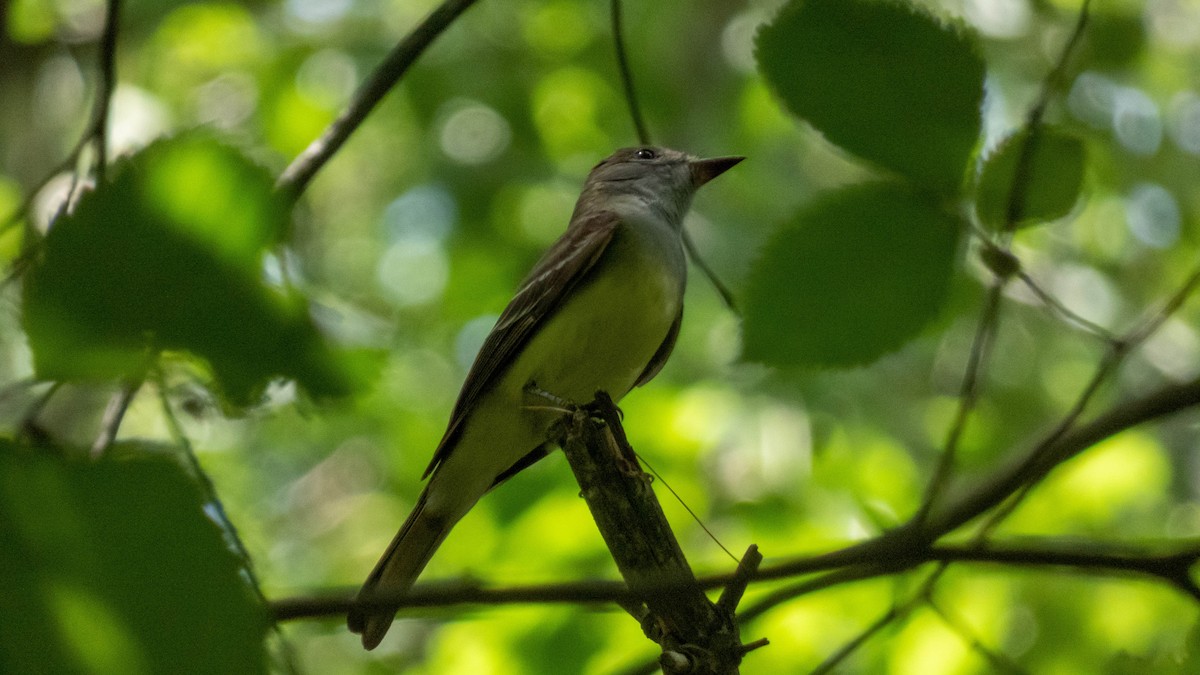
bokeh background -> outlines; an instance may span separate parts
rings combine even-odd
[[[356,587],[406,516],[474,352],[524,273],[564,228],[586,170],[614,148],[636,143],[613,56],[607,3],[596,0],[482,0],[442,35],[316,179],[296,209],[287,248],[272,259],[266,276],[285,274],[314,300],[313,317],[336,343],[376,354],[376,372],[359,394],[338,403],[314,404],[286,382],[272,387],[264,404],[230,417],[200,385],[179,376],[170,395],[182,403],[184,428],[241,536],[268,598]],[[987,272],[966,254],[947,309],[918,340],[868,366],[848,370],[778,371],[740,360],[740,321],[694,268],[678,348],[660,377],[623,403],[631,442],[727,547],[736,552],[755,542],[770,559],[829,550],[900,523],[917,508],[952,416]],[[1017,235],[1016,250],[1033,276],[1068,307],[1099,324],[1121,331],[1178,285],[1196,262],[1200,191],[1200,6],[1189,0],[1101,2],[1062,91],[1053,96],[1046,116],[1088,141],[1087,183],[1080,204],[1062,221]],[[123,3],[111,128],[111,152],[129,153],[164,135],[196,127],[214,128],[276,174],[320,133],[386,51],[438,3],[428,0],[287,0],[283,2],[129,2]],[[701,192],[686,225],[709,264],[739,294],[764,241],[816,194],[874,174],[786,112],[757,73],[752,38],[783,4],[777,0],[662,0],[625,7],[626,41],[653,139],[701,155],[740,154],[750,158]],[[846,673],[994,673],[1014,661],[1027,673],[1186,672],[1200,647],[1196,604],[1161,584],[1057,570],[951,567],[930,604],[886,628],[846,663]],[[282,628],[300,670],[307,673],[608,673],[651,660],[655,652],[631,619],[612,608],[534,605],[405,612],[379,650],[365,654],[340,619],[295,621]],[[1193,412],[1118,436],[1054,473],[999,530],[1003,536],[1050,535],[1132,542],[1200,537],[1197,415]],[[4,0],[0,10],[0,215],[13,212],[70,151],[88,119],[105,4],[97,0]],[[489,495],[455,530],[427,569],[426,579],[470,577],[500,586],[617,575],[561,456],[552,456]],[[1014,289],[1003,317],[985,395],[962,446],[963,471],[984,474],[1063,415],[1103,353],[1101,344],[1046,313],[1029,294]],[[988,69],[984,148],[1020,124],[1075,21],[1076,4],[1030,0],[949,0],[925,6],[976,31]],[[742,629],[745,637],[769,636],[772,645],[751,655],[746,672],[807,672],[917,586],[915,573],[839,587],[789,602]],[[1102,404],[1200,374],[1200,342],[1193,305],[1170,320],[1103,391]],[[90,443],[112,388],[76,386],[57,393],[41,415],[41,425],[62,443]],[[33,368],[19,322],[19,284],[6,286],[0,322],[0,381],[23,383]],[[668,493],[659,496],[696,570],[727,571],[734,564]],[[147,387],[132,403],[121,439],[168,438],[156,395]],[[32,226],[43,229],[71,181],[64,171],[36,193]],[[36,389],[6,388],[3,421],[14,427]],[[0,255],[12,261],[21,247],[21,228],[8,227],[0,240]]]

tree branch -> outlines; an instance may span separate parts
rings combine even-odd
[[[107,140],[107,131],[112,93],[115,88],[116,78],[115,59],[118,35],[119,16],[121,0],[109,0],[100,46],[99,73],[99,88],[94,103],[91,134],[95,139],[96,157],[96,175],[97,183],[104,183],[106,176],[108,145]]]
[[[295,201],[303,192],[316,174],[362,123],[374,108],[437,37],[477,0],[445,0],[393,49],[358,90],[349,103],[318,139],[314,140],[283,172],[276,183],[276,189],[289,201]]]
[[[635,598],[646,605],[646,611],[634,610],[647,637],[662,646],[661,663],[664,673],[725,675],[737,673],[744,651],[734,613],[746,586],[762,558],[755,547],[750,548],[718,603],[711,603],[700,588],[650,486],[649,478],[641,469],[620,423],[620,412],[606,393],[597,392],[595,402],[577,409],[564,418],[558,438],[593,517],[619,569]]]
[[[833,586],[911,569],[925,563],[979,563],[1083,569],[1099,574],[1139,575],[1164,580],[1200,602],[1200,591],[1187,573],[1200,558],[1200,542],[1170,542],[1154,547],[1131,548],[1101,547],[1093,541],[1083,550],[1078,542],[1065,543],[1053,540],[1028,540],[1021,546],[998,543],[987,545],[936,545],[932,542],[998,505],[1027,482],[1103,440],[1138,425],[1200,405],[1200,379],[1184,384],[1168,386],[1141,398],[1118,404],[1081,427],[1033,447],[1026,456],[1041,454],[1046,460],[1036,463],[1021,462],[950,501],[944,508],[934,510],[920,528],[914,520],[882,535],[828,553],[792,558],[759,568],[753,581],[794,578],[823,572],[827,573],[774,592],[738,613],[739,622],[749,621],[784,601]],[[621,582],[591,581],[486,590],[479,584],[419,584],[407,593],[378,598],[380,607],[446,606],[464,604],[631,602],[635,596]],[[268,603],[277,621],[343,614],[355,603],[352,590],[321,595],[289,598]],[[734,578],[731,574],[701,576],[695,583],[707,590],[724,587]]]
[[[1002,470],[972,490],[954,500],[947,506],[931,513],[928,523],[930,531],[936,533],[948,533],[998,505],[1026,484],[1038,481],[1058,465],[1108,437],[1143,423],[1200,405],[1200,378],[1184,384],[1168,386],[1145,397],[1126,402],[1093,419],[1090,423],[1056,436],[1051,435],[1037,445],[1015,466]]]
[[[23,221],[28,221],[28,215],[36,197],[57,175],[69,169],[76,169],[68,194],[54,218],[63,213],[71,203],[79,185],[78,166],[80,156],[90,144],[94,144],[96,153],[95,173],[97,183],[103,183],[106,177],[108,145],[107,132],[112,93],[116,83],[115,59],[117,44],[121,0],[108,0],[104,25],[100,39],[98,61],[98,80],[90,118],[82,134],[66,157],[53,167],[41,180],[37,182],[18,206],[0,222],[0,234]],[[32,241],[37,231],[31,226],[26,227],[28,239],[23,245],[23,250],[12,263],[8,272],[0,283],[1,289],[23,274],[32,262],[37,249],[37,241]]]
[[[924,521],[955,468],[959,443],[980,396],[980,382],[988,367],[988,350],[997,330],[1003,294],[1014,274],[1020,273],[1020,262],[1008,249],[1008,241],[1023,215],[1024,201],[1031,177],[1031,164],[1045,110],[1087,25],[1090,0],[1084,0],[1074,29],[1054,66],[1042,81],[1037,100],[1027,113],[1024,125],[1026,136],[1019,153],[1006,208],[1006,220],[1001,244],[984,239],[985,252],[1000,257],[1011,265],[1003,270],[993,269],[994,278],[985,298],[959,394],[959,404],[934,474],[929,483],[916,520]]]
[[[745,624],[786,601],[835,586],[891,574],[930,563],[961,564],[988,564],[1015,567],[1038,567],[1080,570],[1099,575],[1142,576],[1166,581],[1200,602],[1200,595],[1188,577],[1188,570],[1200,560],[1200,540],[1162,542],[1134,547],[1044,538],[1025,539],[1020,543],[930,545],[893,532],[830,553],[805,557],[762,567],[753,579],[757,582],[824,573],[770,593],[738,612],[738,622]],[[479,581],[444,581],[419,583],[408,592],[389,596],[381,595],[368,604],[382,607],[447,607],[461,605],[499,606],[517,604],[631,603],[635,597],[623,582],[594,580],[496,588],[489,588]],[[353,588],[310,595],[290,597],[269,602],[272,615],[279,621],[342,615],[356,604]],[[709,590],[725,587],[736,575],[722,574],[698,577],[697,586]]]

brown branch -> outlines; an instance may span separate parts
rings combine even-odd
[[[661,663],[664,673],[685,673],[723,675],[737,673],[744,651],[733,613],[762,556],[751,546],[720,601],[714,605],[701,590],[650,486],[649,476],[643,473],[621,425],[619,411],[608,395],[597,391],[595,402],[569,413],[557,438],[581,489],[581,493],[621,573],[634,596],[646,605],[647,612],[635,611],[647,636],[662,647]]]
[[[741,625],[790,600],[839,585],[896,573],[930,563],[955,564],[983,564],[1080,570],[1097,575],[1142,576],[1165,581],[1200,602],[1200,593],[1188,572],[1200,559],[1200,540],[1147,544],[1137,547],[1051,539],[1026,539],[1019,543],[997,543],[985,547],[976,545],[930,545],[894,532],[831,553],[805,557],[761,568],[754,578],[755,582],[795,577],[818,572],[822,574],[776,590],[738,612],[737,619]],[[470,581],[422,582],[408,592],[379,597],[370,602],[381,607],[444,607],[467,605],[630,603],[635,597],[624,583],[615,581],[583,581],[497,588]],[[342,615],[357,603],[352,588],[312,595],[290,597],[269,603],[275,620],[279,621]],[[702,588],[711,590],[729,584],[737,575],[724,574],[701,577],[695,582]]]
[[[389,597],[382,593],[377,598],[360,600],[355,597],[357,589],[348,589],[305,596],[296,596],[270,602],[270,608],[275,619],[279,621],[345,615],[352,607],[385,608],[444,607],[462,605],[479,605],[621,603],[633,602],[634,597],[625,584],[618,581],[593,581],[521,586],[505,588],[488,588],[478,582],[462,581],[421,582],[407,592]]]
[[[1200,558],[1200,541],[1192,541],[1184,544],[1174,543],[1169,547],[1136,548],[1125,546],[1104,545],[1093,542],[1073,542],[1019,546],[1006,545],[978,546],[934,546],[929,551],[929,559],[949,563],[983,563],[1021,566],[1070,568],[1085,572],[1101,572],[1107,575],[1124,574],[1155,578],[1166,582],[1200,602],[1200,588],[1191,577],[1190,571]]]
[[[1058,436],[1051,436],[1039,443],[1015,466],[1001,471],[941,509],[936,509],[930,515],[927,526],[931,532],[940,534],[950,532],[998,505],[1027,484],[1040,480],[1053,468],[1108,437],[1143,423],[1200,405],[1200,379],[1183,384],[1168,386],[1145,397],[1126,402],[1095,418],[1089,423]]]
[[[340,148],[382,99],[439,35],[477,0],[445,0],[393,49],[357,91],[349,103],[318,139],[314,140],[282,173],[276,184],[276,189],[290,201],[296,200],[304,191],[315,175]]]
[[[97,156],[96,161],[96,180],[98,184],[105,182],[108,150],[107,131],[112,93],[115,87],[116,79],[115,57],[116,53],[121,0],[109,0],[100,44],[99,77],[99,87],[94,103],[91,133],[94,137]]]
[[[1185,410],[1200,407],[1200,379],[1185,384],[1169,386],[1146,396],[1123,403],[1053,441],[1040,443],[1026,454],[1045,453],[1046,463],[1007,470],[963,493],[943,508],[933,511],[922,528],[911,522],[879,536],[824,554],[796,557],[759,568],[753,581],[793,578],[823,572],[827,574],[775,592],[781,601],[840,584],[890,574],[931,562],[958,563],[993,563],[1011,565],[1082,568],[1101,573],[1138,574],[1168,581],[1200,602],[1200,594],[1184,570],[1200,558],[1200,542],[1188,542],[1178,550],[1165,552],[1148,548],[1115,549],[1090,542],[1088,549],[1049,540],[1017,546],[1006,545],[934,546],[931,542],[1002,503],[1032,477],[1028,472],[1044,472],[1101,441],[1135,426]],[[621,582],[586,581],[488,590],[477,584],[436,585],[420,584],[407,594],[378,598],[380,607],[444,606],[462,604],[629,602],[634,597]],[[313,597],[297,597],[270,602],[277,620],[344,614],[354,603],[352,590]],[[730,574],[702,576],[695,583],[706,590],[724,587],[734,578]],[[740,622],[754,618],[770,607],[761,601],[737,614]]]

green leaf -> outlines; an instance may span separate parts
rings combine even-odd
[[[220,388],[230,402],[241,406],[255,401],[272,377],[292,377],[318,397],[343,394],[349,389],[331,351],[309,318],[303,298],[290,296],[263,282],[263,258],[268,247],[280,239],[286,226],[286,213],[273,194],[271,177],[232,148],[199,134],[157,143],[117,167],[115,180],[84,196],[73,213],[56,222],[44,241],[39,261],[25,278],[23,319],[39,377],[58,380],[105,379],[131,376],[143,370],[152,356],[163,350],[187,351],[208,361]]]
[[[0,616],[4,616],[4,630],[0,632],[0,672],[40,672],[106,674],[197,673],[266,673],[263,639],[267,624],[265,612],[242,576],[239,560],[228,548],[218,527],[205,514],[199,490],[177,462],[164,455],[150,456],[143,452],[126,459],[95,463],[67,461],[13,447],[10,441],[0,441],[0,574],[6,588],[0,595]]]
[[[1112,71],[1130,67],[1147,50],[1146,24],[1138,7],[1123,8],[1114,6],[1090,13],[1081,48],[1072,61],[1097,71]]]
[[[984,65],[964,31],[948,27],[919,9],[895,3],[860,0],[793,0],[756,37],[759,70],[790,111],[809,122],[831,141],[864,158],[901,173],[921,184],[950,194],[960,190],[967,163],[980,135]]]
[[[1085,152],[1083,142],[1077,138],[1052,127],[1042,127],[1035,136],[1021,180],[1023,194],[1013,214],[1015,218],[1014,226],[1028,225],[1057,219],[1069,213],[1078,199],[1083,180]],[[977,215],[982,223],[996,229],[1006,229],[1010,216],[1009,212],[1021,157],[1029,138],[1028,132],[1023,130],[1005,139],[986,159],[977,183],[976,203]]]
[[[906,343],[937,315],[946,300],[963,222],[943,211],[931,196],[899,184],[869,184],[834,192],[798,213],[768,244],[751,274],[745,312],[745,357],[777,366],[848,366],[864,364]]]

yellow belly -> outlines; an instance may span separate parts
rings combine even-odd
[[[575,288],[567,302],[545,322],[493,387],[483,395],[467,419],[461,436],[432,480],[457,484],[452,493],[481,495],[495,477],[546,441],[547,429],[561,413],[530,408],[525,386],[531,381],[544,391],[580,404],[590,402],[597,390],[604,390],[617,401],[631,389],[665,339],[681,307],[685,277],[679,240],[647,240],[627,227],[619,231],[587,279]],[[454,501],[450,495],[440,491],[430,499]],[[450,511],[470,506],[466,504],[446,505]],[[532,399],[543,407],[547,402]]]

